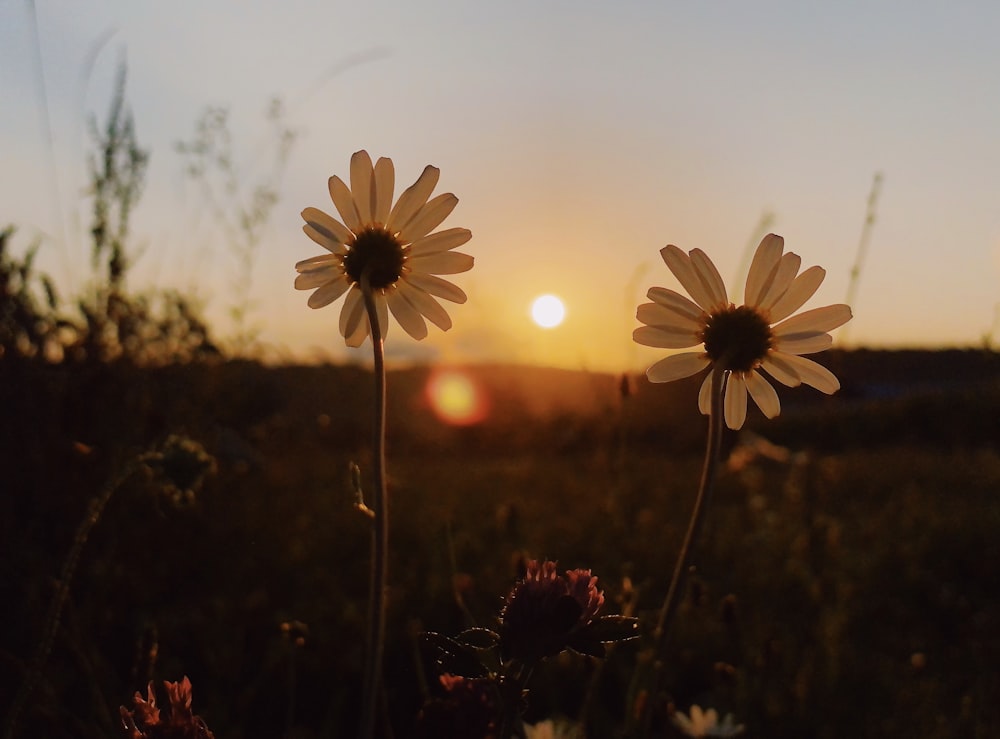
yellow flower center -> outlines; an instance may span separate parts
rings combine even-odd
[[[405,259],[403,247],[399,240],[382,226],[370,226],[358,233],[343,261],[345,271],[350,279],[360,284],[362,275],[367,271],[371,288],[384,288],[394,284],[401,277]]]
[[[723,362],[723,369],[746,373],[760,364],[772,347],[773,335],[769,323],[759,311],[751,307],[730,305],[726,308],[709,314],[699,337],[704,343],[706,353],[713,362]]]

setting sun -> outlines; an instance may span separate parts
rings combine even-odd
[[[537,325],[543,328],[553,328],[561,324],[565,316],[565,307],[562,301],[557,297],[550,294],[537,297],[532,304],[531,313],[533,319]]]

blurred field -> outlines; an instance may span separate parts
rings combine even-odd
[[[177,432],[198,440],[218,459],[218,471],[190,506],[179,507],[137,478],[113,497],[83,551],[52,653],[21,721],[20,737],[116,737],[117,708],[148,680],[192,678],[195,708],[220,738],[350,736],[360,690],[367,579],[367,521],[354,509],[347,465],[356,460],[369,480],[371,376],[357,367],[265,367],[252,362],[178,365],[140,370],[125,364],[90,364],[69,369],[11,357],[1,362],[0,629],[0,716],[6,711],[40,637],[58,573],[89,501],[128,459]],[[830,398],[808,389],[782,390],[783,414],[772,423],[753,415],[745,434],[724,440],[731,463],[719,480],[691,588],[676,623],[666,685],[676,706],[713,705],[735,713],[750,737],[989,737],[1000,727],[1000,358],[992,352],[853,352],[821,355],[843,382],[843,392]],[[706,422],[695,409],[697,381],[655,387],[636,377],[624,396],[618,376],[513,367],[466,368],[490,399],[485,421],[462,429],[436,420],[423,391],[431,369],[413,368],[389,374],[389,473],[393,505],[388,682],[396,736],[406,737],[428,680],[415,638],[420,629],[452,634],[471,624],[490,626],[524,556],[558,559],[562,567],[592,567],[604,588],[610,612],[627,606],[650,625],[666,588],[694,496]],[[534,679],[529,720],[560,714],[587,719],[591,737],[614,736],[641,643],[620,646],[600,671],[581,657],[555,659]]]

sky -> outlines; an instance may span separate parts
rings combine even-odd
[[[302,232],[300,210],[309,205],[334,212],[325,183],[332,173],[347,178],[350,155],[360,149],[394,159],[398,192],[431,163],[442,170],[437,192],[454,192],[461,202],[443,226],[469,227],[476,267],[453,280],[469,294],[468,304],[448,307],[455,326],[416,343],[394,325],[386,349],[394,360],[536,363],[592,370],[639,369],[664,353],[631,342],[636,307],[650,286],[679,287],[657,253],[667,243],[708,252],[739,302],[748,251],[767,229],[784,236],[787,249],[828,270],[826,281],[807,307],[843,302],[852,291],[855,320],[834,334],[837,346],[874,348],[979,346],[994,331],[1000,294],[1000,6],[990,1],[925,2],[918,0],[712,2],[552,0],[485,2],[458,0],[336,2],[207,0],[143,3],[127,0],[0,0],[0,204],[0,221],[18,226],[15,250],[40,239],[39,262],[68,297],[90,280],[86,159],[92,147],[88,121],[106,116],[117,68],[127,61],[127,95],[141,144],[152,152],[145,188],[132,225],[136,263],[129,279],[133,288],[177,288],[198,296],[218,334],[232,332],[228,311],[239,300],[240,244],[222,227],[200,184],[187,176],[176,143],[190,140],[206,108],[226,108],[240,187],[231,195],[217,189],[215,203],[230,214],[260,184],[271,184],[279,195],[243,284],[266,355],[281,360],[361,361],[371,349],[348,350],[336,332],[340,303],[314,312],[293,285],[295,262],[320,252]],[[264,114],[275,97],[284,103],[283,123],[297,134],[283,170],[273,169],[277,140]],[[552,292],[566,303],[566,320],[555,329],[541,330],[530,319],[531,300]],[[866,250],[859,249],[876,173],[882,176]]]

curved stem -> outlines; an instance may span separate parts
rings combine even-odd
[[[711,497],[717,471],[722,431],[723,409],[722,402],[726,371],[717,364],[712,371],[711,404],[706,449],[696,501],[665,600],[662,605],[654,634],[655,646],[654,656],[655,664],[651,690],[646,704],[644,724],[648,733],[648,724],[651,714],[649,707],[651,701],[658,693],[670,624],[678,608],[687,578],[696,542],[700,534]]]
[[[389,507],[385,478],[386,377],[385,373],[383,340],[374,296],[366,269],[361,280],[361,288],[370,325],[374,359],[375,397],[374,404],[374,496],[373,500],[374,522],[372,529],[372,554],[369,585],[369,624],[368,643],[363,690],[363,709],[360,736],[369,739],[374,736],[376,713],[381,685],[386,620],[385,597],[388,569]]]

